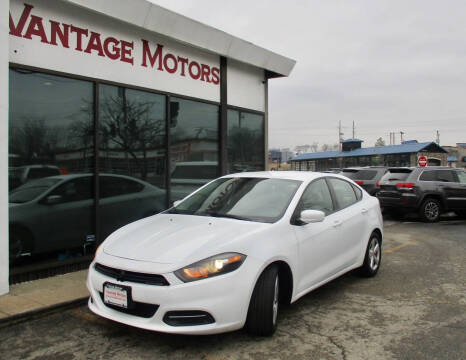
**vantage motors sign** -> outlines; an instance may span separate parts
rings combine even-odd
[[[124,23],[57,0],[43,0],[24,2],[12,0],[10,4],[9,24],[10,44],[10,62],[106,80],[180,94],[215,101],[219,100],[219,86],[220,80],[219,57],[175,42],[151,32]]]

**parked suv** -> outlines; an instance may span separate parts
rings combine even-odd
[[[366,190],[370,195],[374,196],[378,191],[377,183],[381,180],[382,176],[387,172],[387,167],[377,166],[379,167],[373,166],[375,167],[359,167],[345,168],[339,173],[351,179]]]
[[[61,174],[60,170],[57,166],[49,165],[28,165],[9,169],[9,191],[10,191],[32,180],[52,176],[56,176]]]
[[[416,211],[425,222],[433,222],[438,221],[441,213],[445,211],[453,211],[461,217],[466,217],[466,170],[444,167],[404,167],[402,168],[389,168],[387,173],[383,176],[380,182],[380,190],[376,193],[382,207],[386,210],[400,214]]]

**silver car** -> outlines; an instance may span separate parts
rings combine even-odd
[[[95,239],[94,188],[94,178],[92,174],[73,174],[48,177],[29,182],[17,188],[9,193],[10,258],[12,261],[23,254],[34,254],[71,249],[81,247],[90,240]],[[130,222],[155,214],[166,208],[166,191],[136,178],[121,175],[107,174],[99,174],[100,197],[99,204],[100,226],[100,237],[104,238],[118,228]]]

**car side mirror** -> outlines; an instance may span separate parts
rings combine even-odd
[[[322,222],[323,221],[325,217],[325,213],[323,211],[317,210],[303,210],[300,215],[300,216],[299,220],[305,224],[312,223]]]
[[[61,195],[51,195],[47,197],[45,203],[48,205],[58,204],[58,203],[62,202],[62,198],[63,199]]]
[[[173,202],[173,206],[175,207],[179,205],[182,201],[183,200],[177,200]]]

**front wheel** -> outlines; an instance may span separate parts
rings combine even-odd
[[[255,286],[249,307],[246,325],[247,331],[251,334],[261,336],[269,336],[273,335],[277,327],[277,322],[279,306],[279,283],[278,268],[275,266],[271,266],[264,271],[259,278]]]
[[[367,246],[363,265],[360,269],[360,275],[367,277],[372,277],[376,275],[380,267],[382,254],[382,245],[380,236],[375,231],[371,236]]]
[[[438,200],[431,198],[427,198],[422,204],[419,211],[419,214],[421,218],[424,222],[428,222],[432,223],[434,222],[438,222],[440,218],[441,208],[440,204]]]

